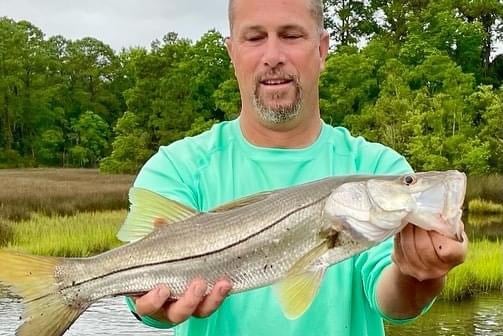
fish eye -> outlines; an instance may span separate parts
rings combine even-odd
[[[415,184],[417,180],[416,179],[413,175],[406,175],[403,179],[404,184],[408,186]]]

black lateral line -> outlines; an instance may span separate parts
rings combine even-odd
[[[204,257],[221,252],[238,245],[249,240],[254,237],[268,230],[276,225],[280,222],[294,214],[311,206],[322,201],[326,196],[305,205],[285,214],[285,215],[279,218],[271,224],[263,229],[252,234],[251,235],[231,244],[216,250],[197,255],[163,261],[135,266],[133,266],[119,270],[111,272],[79,282],[74,283],[70,286],[61,287],[60,290],[64,290],[69,288],[87,283],[96,280],[115,274],[120,273],[127,271],[145,267],[155,266],[194,259]]]

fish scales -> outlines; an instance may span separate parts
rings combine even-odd
[[[67,286],[67,295],[74,300],[76,291],[83,298],[95,300],[104,296],[144,292],[160,283],[169,283],[174,298],[181,295],[191,280],[202,277],[208,280],[210,289],[216,280],[223,277],[229,278],[233,284],[233,293],[265,285],[283,277],[297,259],[322,242],[319,232],[323,224],[321,220],[325,199],[339,182],[320,188],[308,185],[278,193],[261,201],[253,207],[248,207],[226,212],[200,215],[175,225],[169,225],[141,241],[88,260],[70,260],[73,266],[63,265],[66,273],[60,275]],[[256,206],[263,206],[264,210],[257,214]]]

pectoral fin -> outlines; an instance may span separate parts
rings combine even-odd
[[[295,319],[301,316],[308,308],[312,302],[318,290],[326,268],[320,264],[318,268],[315,264],[316,260],[329,250],[328,243],[324,242],[299,260],[292,268],[285,279],[276,284],[275,287],[278,298],[286,317],[290,319]]]

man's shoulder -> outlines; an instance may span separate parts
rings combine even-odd
[[[336,145],[337,151],[341,154],[346,154],[350,153],[354,155],[357,154],[372,152],[391,151],[396,153],[394,150],[380,143],[367,140],[363,136],[353,135],[347,128],[340,126],[333,126],[326,124],[325,126],[330,133],[330,137],[331,141]]]
[[[354,160],[357,170],[364,173],[400,173],[412,170],[411,169],[405,158],[400,154],[390,147],[377,142],[370,141],[361,136],[355,136],[346,128],[340,126],[334,127],[327,124],[327,128],[330,133],[329,137],[333,144],[334,149],[337,154],[351,157]]]

